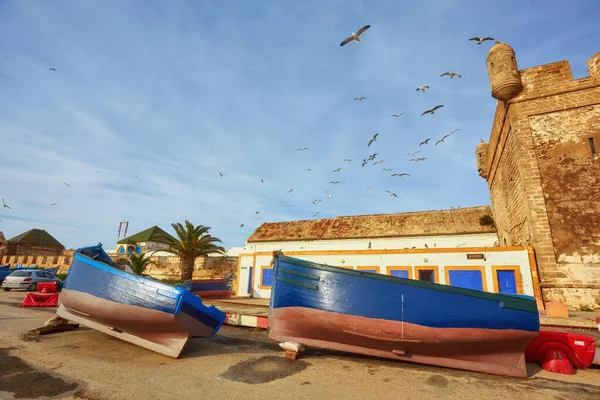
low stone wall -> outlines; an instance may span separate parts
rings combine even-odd
[[[0,265],[11,264],[11,267],[15,267],[18,263],[24,266],[37,266],[41,268],[54,268],[58,267],[59,269],[58,273],[67,273],[73,258],[74,250],[65,250],[62,255],[49,256],[43,255],[25,255],[21,254],[15,255],[6,255],[0,257]]]

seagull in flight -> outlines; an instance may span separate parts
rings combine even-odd
[[[56,201],[55,203],[52,203],[48,206],[56,206],[57,205]]]
[[[245,225],[243,224],[241,224],[240,227],[241,228]]]
[[[332,196],[327,190],[327,195],[330,200],[332,197]]]
[[[429,110],[427,110],[420,115],[422,116],[429,113],[429,114],[433,115],[435,111],[436,110],[443,107],[443,105],[438,105],[433,108]]]
[[[382,171],[389,172],[393,170],[389,168],[383,168]]]
[[[421,152],[422,151],[414,151],[416,152],[408,153],[405,155],[413,156],[413,157],[417,154]]]
[[[337,181],[330,181],[330,184],[335,184],[333,185],[338,184],[341,182]]]
[[[418,91],[427,92],[425,91],[430,88],[429,87],[428,85],[424,85],[419,87],[415,90]]]
[[[313,169],[309,168],[307,169],[305,170],[307,171],[311,171]]]
[[[305,147],[301,147],[303,148],[298,148],[295,150],[300,151],[304,151],[309,149]]]
[[[315,199],[311,202],[316,205],[317,204],[321,202],[323,202],[319,199]]]
[[[450,134],[454,134],[456,132],[461,130],[460,127],[459,129],[455,129],[450,132]]]
[[[358,101],[362,101],[367,98],[365,97],[355,97],[354,100]]]
[[[432,138],[427,138],[427,139],[419,144],[419,146],[420,146],[424,144],[428,144],[428,143],[431,139]]]
[[[396,193],[394,193],[390,191],[386,191],[390,196],[397,197]]]
[[[257,211],[256,213],[255,211],[255,214],[259,214],[261,213]]]
[[[293,192],[293,189],[291,189],[287,192],[289,193]]]
[[[373,189],[373,186],[369,187],[364,191],[366,192],[371,191],[369,190]]]
[[[370,25],[365,25],[356,32],[352,32],[350,36],[343,41],[341,42],[340,46],[344,46],[349,43],[353,41],[356,41],[356,43],[360,43],[360,37],[366,30],[370,28]]]
[[[451,135],[449,134],[448,134],[444,136],[434,144],[437,145],[440,143],[444,142],[445,139]]]
[[[494,40],[494,38],[490,37],[482,37],[484,38],[478,37],[474,37],[469,39],[471,41],[477,41],[477,44],[480,45],[485,41],[490,40]]]
[[[48,68],[52,71],[56,71],[56,69],[52,67]]]
[[[2,199],[3,207],[5,208],[12,209],[11,207],[7,205],[3,197]]]
[[[261,178],[260,181],[260,183],[264,183],[264,179]]]
[[[391,175],[392,177],[395,176],[401,177],[404,176],[410,176],[410,174],[404,173],[396,173]]]
[[[414,158],[409,160],[409,161],[413,161],[418,162],[425,160],[427,158],[420,157],[422,158]]]
[[[62,183],[68,187],[71,187],[71,185],[65,182]]]
[[[368,144],[368,147],[374,142],[377,140],[377,135],[378,137],[379,133],[375,133],[377,134],[374,134],[372,138],[370,140]]]
[[[350,159],[345,159],[342,161],[347,162],[351,162],[354,160]]]
[[[319,213],[320,212],[316,212],[316,213],[312,215],[312,217],[316,217]]]
[[[333,172],[340,172],[342,168],[336,168],[338,169],[333,170]]]
[[[291,206],[287,205],[283,206],[286,208],[291,208]]]
[[[374,161],[376,157],[378,154],[379,153],[375,153],[371,155],[370,155],[367,160],[368,161]]]
[[[138,178],[136,179],[140,179],[139,176],[138,176],[134,174],[133,177]]]
[[[71,231],[67,232],[67,234],[75,233],[73,232],[75,231]]]
[[[460,74],[456,72],[452,72],[448,71],[450,72],[445,72],[439,76],[442,77],[447,75],[451,78],[452,78],[456,76],[459,78],[462,78]]]
[[[223,177],[223,174],[219,172],[219,176],[222,177]]]
[[[400,116],[404,114],[404,112],[400,113],[392,114],[390,115],[397,118]]]
[[[253,219],[256,220],[254,221],[262,219],[262,216],[258,218]]]
[[[363,167],[369,162],[365,159],[363,159],[362,163],[362,167]]]
[[[382,164],[385,160],[379,160],[381,161],[374,162],[372,165],[374,166],[378,164]]]

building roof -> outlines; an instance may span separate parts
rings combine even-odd
[[[336,217],[328,219],[292,221],[288,222],[264,223],[257,228],[247,240],[247,242],[261,242],[286,241],[351,239],[372,238],[407,237],[433,235],[446,235],[496,233],[496,228],[492,225],[481,225],[480,220],[483,215],[492,216],[490,206],[479,206],[475,207],[389,214],[361,215]]]
[[[157,241],[159,242],[161,237],[164,238],[165,236],[170,239],[176,240],[173,236],[168,233],[157,226],[154,226],[145,230],[118,241],[117,244],[133,244],[135,243]]]
[[[8,240],[8,242],[15,242],[21,244],[30,244],[34,245],[60,247],[64,249],[63,245],[46,231],[41,229],[32,229]]]

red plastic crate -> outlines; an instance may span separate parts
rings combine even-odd
[[[57,291],[58,287],[57,282],[39,282],[37,285],[37,290],[41,293],[57,293]]]
[[[59,293],[28,293],[27,295],[21,304],[21,307],[57,307],[58,305]]]

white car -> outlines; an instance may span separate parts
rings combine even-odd
[[[19,271],[16,271],[3,279],[2,286],[3,291],[9,291],[12,289],[24,289],[30,291],[35,291],[39,282],[56,282],[60,285],[61,280],[52,274],[41,270],[23,270]]]

